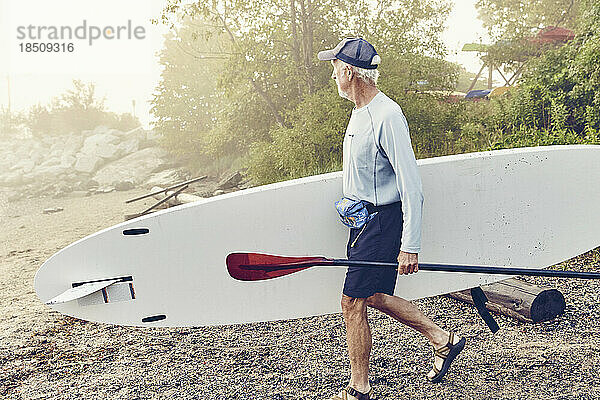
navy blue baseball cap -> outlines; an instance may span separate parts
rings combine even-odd
[[[376,69],[381,60],[374,47],[367,41],[361,38],[345,38],[333,49],[319,52],[317,56],[319,60],[327,61],[335,59],[338,59],[356,67],[367,69]]]

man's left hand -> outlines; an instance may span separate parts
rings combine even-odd
[[[418,271],[418,253],[409,253],[400,251],[398,258],[398,274],[410,274]]]

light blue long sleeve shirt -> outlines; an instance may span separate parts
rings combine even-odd
[[[421,245],[421,231],[423,198],[422,185],[410,139],[408,124],[399,105],[380,91],[368,104],[360,108],[354,108],[346,132],[343,145],[343,193],[345,197],[357,200],[365,200],[377,206],[402,201],[403,226],[400,250],[411,253],[419,253]]]

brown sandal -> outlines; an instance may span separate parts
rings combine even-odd
[[[454,340],[454,334],[452,331],[449,336],[449,340],[446,345],[438,349],[434,349],[434,356],[444,359],[441,370],[438,370],[435,364],[435,357],[432,370],[433,370],[435,374],[433,378],[427,377],[429,381],[433,383],[437,383],[441,381],[446,373],[448,372],[450,365],[455,358],[464,348],[466,341],[464,337],[458,342],[456,344],[452,344]]]
[[[358,400],[375,400],[373,396],[373,390],[366,394],[359,392],[355,389],[349,386],[347,388],[343,389],[340,393],[342,397],[338,395],[334,395],[330,400],[348,400],[348,395],[355,397]]]

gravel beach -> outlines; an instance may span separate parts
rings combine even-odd
[[[88,198],[25,199],[9,203],[0,191],[0,398],[13,399],[280,399],[327,399],[347,383],[349,376],[344,327],[341,314],[288,321],[221,327],[173,329],[161,328],[132,328],[86,322],[61,315],[42,304],[33,291],[33,277],[40,265],[55,252],[78,239],[123,220],[123,215],[139,211],[154,201],[123,204],[126,199],[145,193],[142,189],[96,195]],[[417,302],[424,312],[446,329],[456,331],[467,338],[467,345],[442,384],[429,384],[424,377],[431,367],[432,353],[424,337],[378,312],[369,312],[374,342],[371,361],[371,378],[379,399],[600,399],[600,281],[528,277],[533,282],[557,288],[566,296],[566,313],[553,321],[534,325],[523,323],[501,316],[495,316],[502,330],[492,335],[473,307],[446,297],[434,297]],[[600,247],[552,268],[600,272]],[[61,207],[63,211],[44,214],[43,209]]]

